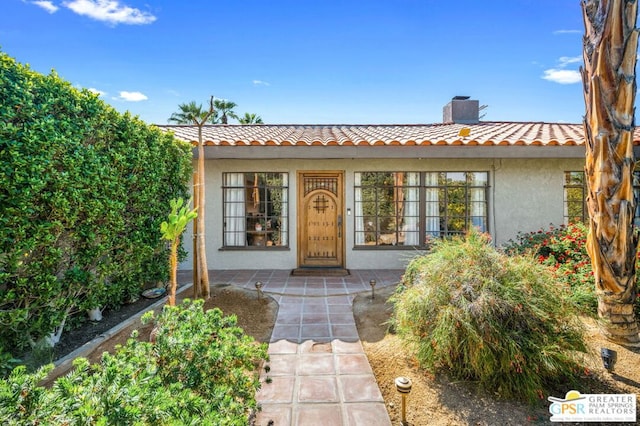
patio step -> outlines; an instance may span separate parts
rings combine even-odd
[[[292,276],[315,277],[339,277],[346,276],[350,275],[349,270],[341,268],[298,268],[292,270],[291,274]]]

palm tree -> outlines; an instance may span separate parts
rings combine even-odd
[[[194,260],[193,281],[194,299],[199,298],[208,299],[210,295],[207,260],[206,259],[205,230],[205,180],[204,157],[204,149],[202,137],[202,128],[204,124],[211,120],[215,113],[213,96],[211,96],[209,110],[203,110],[202,105],[198,105],[193,101],[187,104],[181,104],[178,106],[181,112],[173,113],[169,119],[169,122],[174,122],[178,124],[195,124],[198,128],[198,155],[197,170],[193,180],[194,184],[193,195],[195,208],[197,212],[197,217],[195,222],[193,231],[194,237],[193,252]]]
[[[635,205],[633,187],[633,172],[635,161],[633,150],[634,110],[636,87],[635,69],[638,40],[636,25],[638,2],[633,0],[581,0],[585,27],[583,46],[584,67],[581,69],[586,110],[584,125],[586,144],[586,158],[585,171],[588,191],[587,202],[589,213],[589,234],[587,240],[587,249],[590,256],[595,279],[598,299],[598,313],[602,321],[602,332],[608,339],[621,344],[640,346],[640,338],[633,308],[636,296],[635,265],[638,237],[633,224]]]
[[[219,119],[221,124],[228,124],[228,118],[238,119],[238,117],[233,110],[237,105],[236,103],[222,99],[215,99],[213,104],[215,108],[220,115]],[[219,117],[216,113],[216,119]]]
[[[251,124],[264,124],[262,118],[256,114],[245,112],[244,116],[238,118],[239,123],[244,125]]]
[[[194,124],[194,117],[198,118],[207,112],[202,110],[202,104],[196,104],[194,100],[186,104],[181,104],[178,106],[181,112],[174,112],[168,120],[168,122],[172,122],[178,124]],[[217,115],[215,111],[208,118],[207,116],[206,122],[213,124],[216,124],[215,119]]]

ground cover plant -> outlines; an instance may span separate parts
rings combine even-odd
[[[505,398],[514,398],[533,402],[545,396],[557,384],[574,382],[582,371],[578,354],[585,349],[574,306],[563,298],[553,275],[547,268],[524,256],[508,256],[499,252],[490,244],[489,237],[472,230],[463,238],[437,241],[430,253],[416,258],[408,265],[403,282],[392,299],[394,313],[392,323],[400,337],[411,346],[421,367],[429,371],[444,370],[455,379],[476,381],[482,389]]]
[[[80,358],[75,361],[75,370],[65,377],[58,378],[50,388],[38,386],[38,382],[44,378],[49,366],[29,375],[22,366],[13,370],[8,379],[0,381],[0,423],[20,425],[33,424],[146,424],[150,425],[191,424],[247,425],[252,412],[256,407],[255,394],[260,385],[258,373],[260,362],[266,359],[266,345],[257,343],[237,328],[235,316],[223,316],[219,308],[203,311],[203,302],[186,300],[179,306],[166,306],[156,319],[151,312],[144,320],[155,322],[154,342],[144,342],[132,338],[112,355],[105,352],[100,363],[90,365],[86,359]]]
[[[120,114],[87,90],[78,90],[55,74],[41,75],[0,51],[0,221],[0,317],[0,360],[5,371],[12,365],[9,361],[47,341],[55,341],[74,318],[85,317],[85,309],[114,307],[138,295],[143,287],[166,281],[168,273],[166,262],[169,250],[160,233],[160,224],[169,211],[169,199],[189,196],[187,184],[191,176],[191,147],[128,114]]]

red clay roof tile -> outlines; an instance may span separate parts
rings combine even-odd
[[[203,138],[206,145],[221,146],[313,146],[369,146],[392,145],[411,146],[415,145],[510,146],[572,146],[584,144],[583,124],[524,122],[481,122],[476,124],[455,124],[451,123],[433,124],[390,125],[206,125],[203,129]],[[197,127],[190,125],[157,125],[161,130],[173,132],[178,139],[194,143],[198,140]],[[465,137],[458,136],[462,128],[469,128],[469,136]],[[640,145],[640,133],[637,129],[634,137],[636,145]]]

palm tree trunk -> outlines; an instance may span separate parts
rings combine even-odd
[[[588,186],[589,234],[587,240],[587,249],[591,259],[598,298],[598,312],[601,319],[603,333],[608,339],[621,344],[640,345],[640,338],[633,308],[636,296],[636,274],[635,265],[638,237],[633,224],[635,205],[633,190],[633,173],[635,162],[633,150],[634,108],[636,87],[635,70],[638,34],[635,30],[637,14],[637,1],[627,0],[582,0],[582,6],[586,32],[583,43],[584,67],[582,73],[586,111],[584,122],[586,145],[585,172]]]
[[[193,259],[192,268],[192,277],[194,296],[194,300],[196,297],[196,289],[199,283],[198,262],[198,242],[197,238],[198,232],[198,223],[197,219],[193,221],[192,228],[193,232],[192,239],[192,255]],[[198,194],[198,183],[199,183],[197,170],[198,166],[196,162],[196,167],[192,177],[193,181],[193,204],[194,208],[198,209],[199,205]]]
[[[197,255],[198,271],[198,285],[194,284],[194,297],[206,299],[210,297],[207,261],[206,257],[205,220],[205,194],[204,190],[205,186],[205,175],[204,166],[205,162],[204,155],[204,148],[202,138],[202,124],[197,127],[199,140],[198,149],[198,170],[197,174],[198,186],[197,192],[198,196],[197,237],[198,247]]]

